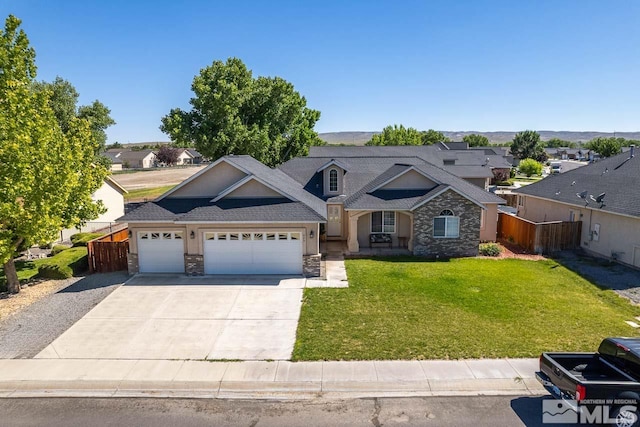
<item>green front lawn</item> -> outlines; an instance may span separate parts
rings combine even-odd
[[[623,322],[640,315],[640,307],[633,306],[610,290],[602,290],[554,261],[496,260],[470,258],[431,262],[408,257],[397,258],[346,260],[349,283],[348,289],[305,289],[304,298],[293,356],[295,360],[451,359],[467,358],[536,357],[543,351],[594,351],[604,336],[635,336],[635,330]]]
[[[43,265],[56,265],[62,268],[70,268],[73,273],[79,273],[86,270],[87,248],[82,246],[65,250],[54,256],[30,261],[16,261],[15,264],[19,280],[24,283],[38,277],[38,268]],[[6,278],[4,274],[4,269],[0,266],[0,291],[6,291]]]
[[[167,185],[158,187],[141,189],[135,190],[131,190],[126,194],[124,196],[126,202],[142,201],[147,200],[152,200],[156,198],[176,186],[174,185]]]

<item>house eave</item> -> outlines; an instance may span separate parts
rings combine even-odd
[[[582,209],[587,209],[592,210],[597,212],[601,212],[613,215],[617,215],[634,219],[636,220],[640,220],[640,215],[633,215],[616,212],[601,209],[596,206],[592,206],[588,205],[566,202],[540,196],[523,193],[512,193],[521,196],[530,197],[542,200],[548,201]]]

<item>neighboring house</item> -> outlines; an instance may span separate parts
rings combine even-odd
[[[175,164],[177,165],[181,165],[194,164],[193,159],[194,161],[194,158],[190,152],[190,151],[184,148],[179,148],[178,151],[178,156]]]
[[[110,168],[111,172],[117,171],[121,171],[123,169],[123,165],[122,160],[118,157],[117,153],[107,151],[103,155],[108,158],[111,162]]]
[[[197,150],[193,149],[187,149],[187,150],[192,157],[193,160],[192,161],[193,164],[201,164],[204,160],[202,155]]]
[[[91,196],[94,201],[101,200],[107,211],[97,218],[88,222],[80,227],[62,230],[60,234],[59,242],[68,240],[71,235],[80,232],[89,232],[110,227],[115,224],[116,220],[124,215],[124,195],[128,192],[114,180],[110,177],[106,177],[101,187]]]
[[[537,222],[550,221],[582,221],[581,245],[588,253],[615,260],[640,268],[640,190],[640,158],[632,151],[604,159],[565,173],[553,175],[515,191],[519,194],[518,203],[518,216]]]
[[[314,277],[320,274],[320,233],[322,224],[328,239],[346,241],[350,252],[357,253],[373,241],[390,239],[390,246],[408,248],[413,254],[434,257],[475,256],[480,240],[496,240],[497,204],[505,203],[502,199],[416,156],[395,157],[377,156],[346,158],[325,158],[312,151],[312,156],[292,159],[277,169],[271,169],[249,156],[225,156],[194,175],[153,202],[147,203],[117,220],[129,224],[132,236],[130,244],[130,272],[168,272],[194,274],[303,274]]]
[[[557,148],[545,148],[545,152],[550,159],[563,160],[580,160],[578,161],[587,160],[590,158],[591,151],[586,149],[576,148],[576,149],[565,147],[561,147]]]
[[[140,168],[150,168],[156,166],[156,155],[154,151],[149,149],[141,150],[119,149],[109,149],[105,154],[111,158],[119,159],[125,169],[131,168],[135,169]]]

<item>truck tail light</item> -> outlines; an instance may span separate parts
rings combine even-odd
[[[584,385],[578,384],[576,387],[576,389],[575,400],[579,402],[584,399],[586,398],[586,389]]]

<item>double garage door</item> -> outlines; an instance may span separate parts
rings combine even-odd
[[[302,274],[302,240],[300,232],[247,232],[210,232],[204,233],[204,266],[205,274]]]
[[[293,231],[264,232],[246,231],[236,231],[232,232],[203,232],[204,268],[205,274],[302,274],[302,233]],[[185,249],[183,232],[169,231],[138,232],[139,271],[143,273],[184,273],[184,259]]]

